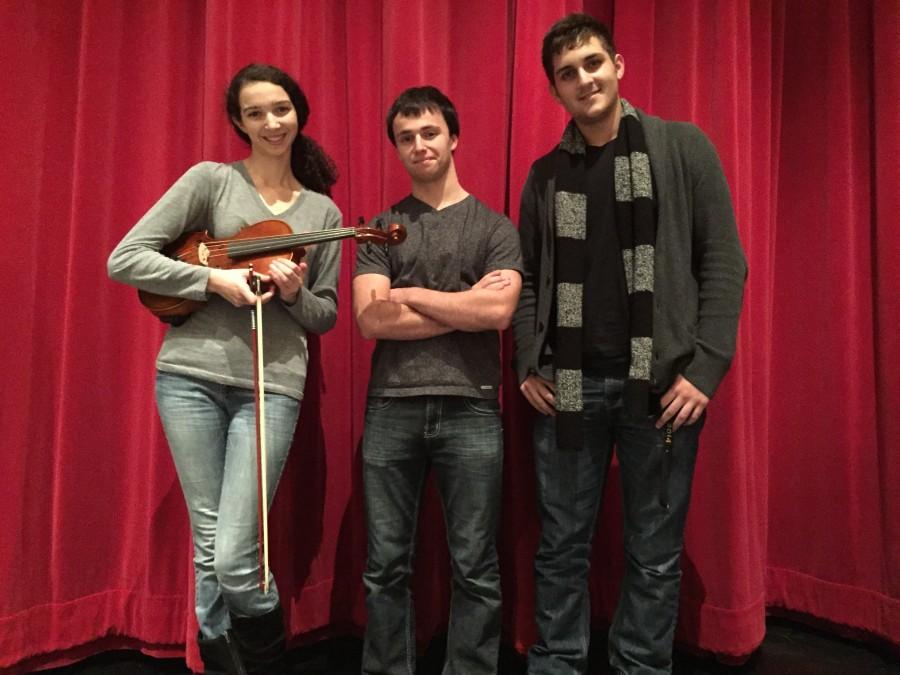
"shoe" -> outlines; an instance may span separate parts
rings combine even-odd
[[[197,640],[201,658],[204,664],[204,671],[206,675],[246,675],[246,670],[240,660],[237,648],[231,636],[226,631],[226,634],[211,638],[204,638],[199,633]]]
[[[243,617],[231,614],[231,638],[244,665],[247,674],[272,675],[286,675],[289,671],[286,658],[286,641],[283,615],[280,604],[267,613],[257,617]]]

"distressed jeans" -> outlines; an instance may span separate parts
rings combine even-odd
[[[495,537],[499,511],[502,474],[502,430],[497,401],[455,396],[419,396],[398,398],[369,397],[362,450],[368,534],[368,557],[364,577],[368,618],[365,635],[362,671],[365,675],[414,675],[416,666],[415,621],[410,583],[421,495],[429,467],[434,473],[444,513],[452,570],[452,594],[444,675],[496,674],[501,620],[501,592]]]
[[[565,675],[586,673],[591,614],[588,582],[593,535],[613,447],[619,460],[623,501],[625,569],[619,600],[609,633],[609,659],[615,672],[631,675],[669,674],[681,579],[680,558],[699,435],[705,417],[674,432],[671,459],[667,465],[664,456],[665,429],[654,428],[655,416],[635,418],[624,412],[622,397],[624,379],[592,375],[586,370],[583,381],[585,444],[580,451],[561,451],[556,447],[554,418],[545,416],[536,421],[534,435],[541,536],[535,561],[537,641],[528,654],[529,675]]]
[[[229,611],[241,616],[259,616],[276,607],[280,599],[270,571],[268,593],[264,595],[259,585],[257,470],[254,391],[161,371],[157,373],[156,393],[159,412],[188,509],[194,545],[195,607],[200,630],[204,638],[213,638],[223,634],[230,626]],[[299,401],[288,396],[266,393],[267,503],[271,503],[292,442],[300,405]]]

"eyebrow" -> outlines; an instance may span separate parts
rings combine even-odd
[[[437,125],[426,125],[415,129],[404,129],[399,131],[397,135],[402,135],[406,134],[426,131],[433,130],[440,130],[440,127]]]
[[[602,50],[598,50],[597,52],[593,52],[586,55],[581,59],[581,63],[584,63],[590,59],[595,57],[602,56]],[[554,71],[557,75],[563,72],[568,69],[574,69],[576,66],[576,64],[566,64]]]
[[[267,106],[261,105],[249,105],[241,108],[241,111],[244,112],[256,109],[260,109]],[[269,107],[273,107],[285,104],[290,103],[290,99],[286,99],[272,102]]]

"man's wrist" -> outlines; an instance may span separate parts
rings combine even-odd
[[[398,301],[403,304],[413,307],[417,299],[418,293],[420,289],[417,287],[403,287],[402,289],[398,289],[400,292]]]

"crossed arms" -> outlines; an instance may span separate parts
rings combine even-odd
[[[406,340],[426,339],[458,330],[472,332],[488,330],[503,330],[508,326],[515,310],[521,288],[521,275],[513,270],[503,269],[490,272],[468,290],[455,292],[437,291],[419,287],[391,288],[389,277],[374,273],[358,275],[353,282],[353,307],[357,322],[364,337],[381,339]]]

